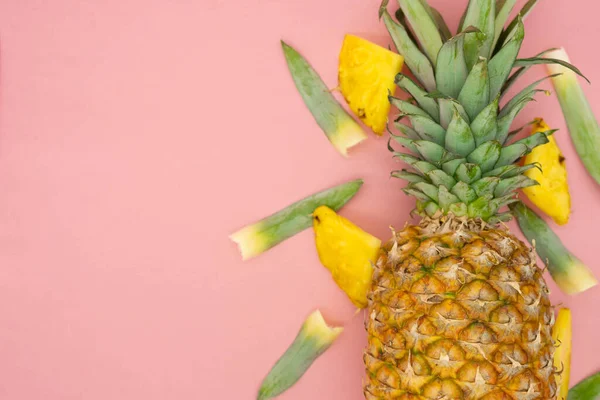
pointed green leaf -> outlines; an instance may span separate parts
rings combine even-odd
[[[489,58],[492,51],[492,43],[494,39],[495,25],[495,4],[494,0],[470,0],[463,26],[472,26],[478,28],[481,32],[475,35],[466,36],[464,45],[466,62],[469,69],[475,65],[479,56]]]
[[[496,9],[495,28],[494,39],[492,44],[492,48],[495,48],[499,38],[504,28],[504,26],[510,14],[516,3],[516,0],[498,0],[496,3]]]
[[[426,174],[427,178],[430,180],[433,185],[438,186],[442,185],[450,189],[456,184],[456,180],[442,170],[436,169]]]
[[[529,136],[514,143],[515,144],[522,144],[526,146],[528,150],[527,153],[531,152],[534,148],[549,142],[548,136],[552,135],[553,133],[557,131],[555,128],[554,130],[550,130],[542,132],[537,132]]]
[[[452,188],[451,192],[459,198],[464,203],[468,204],[475,200],[477,196],[476,192],[465,182],[460,181]]]
[[[473,120],[489,103],[490,95],[489,79],[486,59],[481,58],[475,65],[470,72],[464,85],[458,97],[458,100],[464,107],[471,120]]]
[[[504,166],[509,164],[513,164],[520,158],[528,152],[528,148],[525,144],[515,143],[501,149],[500,156],[495,166],[496,168]]]
[[[456,110],[448,127],[445,138],[445,148],[450,151],[459,155],[465,157],[473,151],[475,147],[475,141],[468,123],[463,119]]]
[[[476,192],[477,196],[493,196],[496,187],[500,181],[500,179],[496,177],[484,177],[471,184],[471,188]]]
[[[414,75],[423,85],[428,91],[432,91],[436,89],[433,67],[427,57],[422,53],[414,42],[410,38],[405,28],[394,21],[386,10],[383,14],[384,23],[399,53],[404,57],[404,61]]]
[[[417,149],[414,145],[414,141],[411,139],[401,136],[397,136],[390,134],[390,137],[388,141],[388,148],[391,152],[395,150],[391,147],[390,141],[393,140],[400,144],[404,147],[410,151],[415,154],[419,154]]]
[[[500,35],[498,42],[498,46],[505,43],[510,40],[516,31],[518,22],[520,18],[523,22],[536,4],[538,0],[528,0],[526,4],[522,8],[516,17],[509,23],[507,27]]]
[[[503,97],[517,80],[527,72],[534,64],[529,64],[529,65],[521,67],[510,76],[504,84],[501,91],[501,96]],[[535,58],[538,58],[552,51],[556,50],[556,48],[552,48],[543,51],[536,55]]]
[[[509,178],[514,176],[519,175],[530,169],[535,168],[540,168],[540,166],[536,163],[532,164],[528,164],[523,166],[513,165],[508,165],[496,168],[488,172],[483,174],[484,177],[488,177]]]
[[[502,144],[505,144],[510,127],[513,121],[520,111],[524,108],[527,103],[534,100],[533,97],[526,97],[513,107],[508,114],[502,117],[497,120],[497,129],[496,140]]]
[[[468,204],[468,213],[469,217],[474,218],[480,218],[486,221],[494,212],[493,207],[491,203],[493,196],[481,196],[472,202]]]
[[[435,143],[424,140],[419,141],[414,141],[415,145],[425,160],[435,165],[440,165],[443,159],[447,157],[448,153],[443,147]]]
[[[448,97],[444,98],[439,98],[438,100],[440,108],[440,124],[443,128],[447,129],[448,125],[449,125],[455,111],[458,111],[462,118],[466,121],[470,120],[464,109],[461,104],[457,101]]]
[[[418,39],[425,53],[431,61],[433,65],[435,65],[438,53],[442,45],[442,40],[436,24],[423,5],[419,0],[398,0],[399,5],[406,17],[414,33]]]
[[[428,97],[428,93],[418,86],[410,79],[402,74],[398,74],[396,77],[395,82],[398,86],[413,97],[421,108],[427,112],[435,121],[439,121],[439,107],[435,99]],[[429,91],[435,90],[435,84],[433,89],[429,89],[426,84],[425,86]]]
[[[436,166],[425,161],[420,160],[411,165],[413,166],[412,167],[426,177],[428,173],[432,171],[437,170]]]
[[[388,97],[391,104],[394,106],[404,114],[420,115],[425,117],[431,119],[428,113],[423,110],[419,107],[404,100],[391,96]]]
[[[429,118],[421,115],[407,115],[414,129],[419,135],[423,140],[427,140],[435,143],[440,145],[444,145],[444,139],[446,135],[446,130],[441,126]]]
[[[503,179],[500,181],[495,189],[494,194],[495,197],[501,197],[513,193],[518,189],[531,186],[538,185],[538,182],[523,175],[518,175],[511,178]]]
[[[411,184],[412,185],[401,190],[406,193],[406,194],[414,197],[418,200],[424,202],[429,202],[431,199],[425,194],[421,192],[421,191],[411,187],[413,185]]]
[[[477,165],[469,163],[466,163],[459,166],[455,174],[456,178],[461,181],[469,184],[478,180],[481,178],[481,168]]]
[[[460,165],[465,163],[467,159],[463,158],[457,158],[443,163],[442,166],[442,170],[448,174],[448,175],[453,176],[455,175],[456,171]]]
[[[425,178],[421,175],[410,172],[405,170],[400,170],[402,171],[393,171],[390,176],[397,178],[402,179],[410,183],[425,182]]]
[[[436,216],[439,210],[439,206],[437,203],[437,201],[430,201],[432,202],[428,202],[424,208],[424,210],[428,216],[433,218],[434,217]]]
[[[467,66],[465,60],[463,46],[465,34],[477,32],[477,30],[472,27],[457,35],[444,43],[438,55],[435,71],[435,76],[438,90],[445,95],[455,99],[457,98],[466,80],[468,73]]]
[[[411,139],[416,140],[423,139],[418,135],[419,134],[415,131],[410,127],[404,124],[398,122],[394,122],[393,124],[396,129],[398,130],[407,137]]]
[[[467,211],[468,209],[466,204],[464,203],[455,203],[450,206],[449,211],[449,212],[458,217],[466,216],[467,215]]]
[[[347,156],[348,149],[366,139],[367,137],[360,125],[354,119],[341,105],[335,98],[316,71],[312,68],[305,58],[294,49],[282,41],[281,43],[285,58],[295,85],[307,107],[317,123],[331,143],[343,156]]]
[[[502,87],[509,75],[513,67],[513,64],[516,59],[524,37],[524,27],[521,21],[519,21],[516,32],[512,39],[503,46],[489,62],[488,67],[490,86],[490,98],[496,97],[500,92]]]
[[[446,41],[452,37],[452,35],[443,17],[439,11],[433,7],[430,7],[431,15],[433,19],[437,26],[443,41]]]
[[[497,118],[499,98],[497,96],[494,101],[486,106],[476,117],[471,124],[471,130],[475,139],[476,147],[488,141],[492,140],[496,137],[497,129]]]
[[[539,84],[545,80],[556,76],[556,74],[554,75],[547,76],[536,81],[529,85],[514,96],[501,110],[499,114],[500,118],[510,113],[511,109],[514,107],[525,98],[533,96],[536,92],[536,88]]]
[[[445,185],[440,185],[439,188],[439,195],[438,193],[439,200],[439,204],[442,209],[447,212],[449,209],[450,205],[454,204],[459,202],[460,200],[458,197],[453,194],[449,192]]]
[[[589,79],[583,75],[580,70],[568,62],[560,59],[554,58],[543,58],[534,57],[530,58],[522,59],[517,59],[515,62],[514,67],[522,67],[532,65],[538,65],[542,64],[546,65],[551,64],[555,64],[560,65],[574,72],[583,78],[589,83],[590,83]]]
[[[483,173],[492,170],[500,156],[501,149],[502,147],[500,143],[496,141],[488,141],[477,147],[473,152],[468,155],[467,160],[471,163],[479,165]]]
[[[438,201],[438,188],[435,186],[431,184],[424,182],[416,182],[418,183],[411,184],[411,187],[415,188],[426,194],[429,197],[436,202]]]

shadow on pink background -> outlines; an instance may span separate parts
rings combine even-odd
[[[378,0],[250,0],[123,0],[119,1],[41,0],[0,1],[0,188],[0,398],[9,400],[42,399],[252,399],[265,373],[291,341],[305,316],[319,306],[328,320],[346,326],[343,336],[282,399],[362,399],[362,349],[366,341],[361,318],[318,263],[311,232],[307,230],[257,259],[243,263],[227,234],[314,191],[362,176],[366,183],[359,194],[342,213],[381,238],[389,237],[388,225],[403,226],[413,202],[400,192],[401,182],[387,178],[390,170],[398,168],[386,149],[385,140],[372,136],[345,161],[327,142],[297,95],[280,50],[279,39],[285,39],[307,57],[332,88],[336,86],[337,55],[345,32],[361,35],[385,46],[390,42],[377,18]],[[600,113],[600,77],[597,48],[599,5],[590,0],[570,4],[560,0],[545,0],[526,21],[526,38],[521,55],[529,56],[549,47],[565,46],[575,63],[594,83],[584,87],[594,108]],[[600,223],[600,188],[587,176],[570,143],[556,98],[542,96],[520,116],[517,125],[540,115],[560,131],[555,135],[566,156],[573,199],[573,215],[568,227],[555,228],[566,244],[600,275],[597,227]],[[599,287],[576,297],[565,297],[551,283],[553,301],[574,309],[573,382],[599,369],[600,291]],[[434,0],[454,29],[466,1]],[[527,75],[531,82],[545,73],[540,66]]]

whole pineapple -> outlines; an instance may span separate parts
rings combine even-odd
[[[498,224],[510,216],[501,209],[516,200],[515,190],[537,183],[522,174],[535,165],[518,166],[516,162],[535,147],[547,142],[551,131],[537,133],[515,142],[510,127],[517,114],[535,96],[537,81],[500,106],[500,98],[529,65],[552,62],[542,58],[516,59],[525,33],[520,16],[503,28],[516,0],[470,0],[457,34],[452,37],[440,14],[423,0],[399,0],[398,22],[394,21],[383,4],[380,13],[396,46],[418,83],[403,75],[398,75],[396,82],[414,101],[389,98],[401,113],[394,125],[403,135],[391,137],[412,154],[393,153],[411,167],[392,174],[409,182],[404,191],[417,199],[417,213],[422,216],[421,223],[396,233],[383,249],[374,269],[366,325],[368,344],[364,354],[367,377],[364,390],[366,399],[556,399],[555,371],[552,360],[554,349],[551,333],[554,317],[546,285],[531,249]],[[528,13],[536,1],[529,1],[522,13]]]

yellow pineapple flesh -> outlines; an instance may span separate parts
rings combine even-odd
[[[316,246],[321,263],[330,271],[334,280],[356,306],[360,308],[367,307],[367,293],[370,289],[372,276],[372,264],[376,261],[381,244],[380,240],[361,229],[345,218],[337,214],[325,205],[317,208],[313,214],[313,223]]]
[[[377,134],[382,134],[385,130],[390,107],[388,96],[395,92],[395,77],[401,71],[403,63],[403,57],[397,54],[362,38],[352,35],[346,35],[339,58],[339,83],[340,89],[351,109],[359,118]]]
[[[554,316],[541,270],[536,266],[529,248],[506,230],[491,229],[473,222],[457,221],[438,225],[424,223],[420,226],[408,226],[396,234],[383,250],[375,266],[366,324],[369,340],[364,356],[367,375],[364,393],[367,400],[399,399],[470,399],[493,400],[526,399],[554,399],[556,389],[553,362],[554,347],[551,332]]]
[[[567,223],[570,215],[571,201],[565,164],[565,158],[560,150],[554,137],[550,135],[548,138],[549,142],[536,148],[529,154],[525,157],[524,164],[537,164],[540,168],[533,168],[525,172],[526,176],[537,181],[539,185],[524,188],[523,191],[532,202],[558,224],[563,225]],[[532,134],[550,130],[547,124],[541,119],[537,119],[532,130]]]

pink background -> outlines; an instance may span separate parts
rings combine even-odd
[[[401,182],[388,179],[388,172],[398,167],[390,158],[384,140],[371,137],[345,160],[333,150],[310,116],[296,92],[281,53],[279,39],[286,39],[306,56],[332,88],[336,85],[337,56],[344,33],[352,32],[387,46],[388,38],[376,16],[379,0],[193,0],[136,0],[102,1],[62,0],[0,0],[0,360],[0,399],[252,399],[263,376],[292,340],[305,316],[319,306],[328,320],[347,327],[342,337],[282,399],[361,399],[362,349],[366,340],[361,319],[318,262],[310,229],[254,260],[243,263],[227,234],[314,191],[362,176],[367,183],[342,213],[374,234],[386,239],[389,225],[403,226],[413,202],[400,192]],[[584,87],[594,108],[600,113],[600,77],[597,48],[599,6],[593,1],[544,0],[526,22],[527,36],[521,53],[528,56],[548,47],[567,46],[570,57],[594,83]],[[600,275],[600,264],[597,260],[600,190],[586,174],[569,141],[555,97],[541,97],[519,117],[520,124],[540,115],[560,131],[556,136],[566,156],[573,199],[573,218],[567,227],[555,228],[566,244]],[[598,331],[600,327],[600,287],[571,299],[553,289],[553,301],[572,307],[574,320],[573,381],[600,369]],[[431,1],[442,10],[454,30],[465,1]],[[541,66],[527,75],[531,81],[545,73]]]

